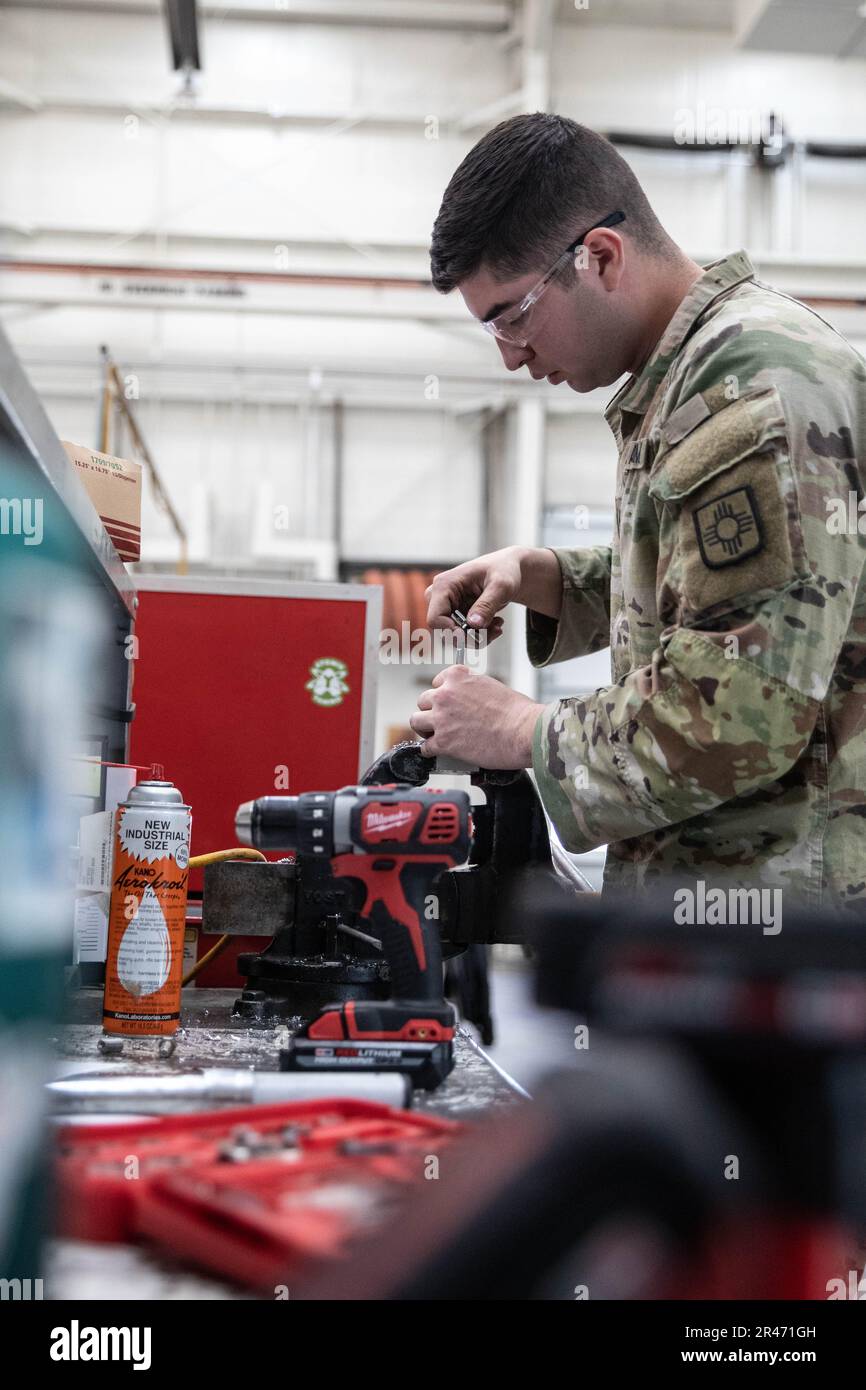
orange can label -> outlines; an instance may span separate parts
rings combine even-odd
[[[115,816],[113,874],[109,916],[103,1015],[104,1031],[129,1035],[172,1035],[179,1026],[191,823],[190,808],[179,806],[166,808],[139,804],[119,806]]]

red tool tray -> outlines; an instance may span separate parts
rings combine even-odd
[[[387,1217],[402,1189],[423,1178],[426,1159],[464,1130],[458,1123],[359,1100],[323,1099],[314,1101],[250,1107],[114,1125],[63,1126],[57,1133],[58,1228],[61,1235],[95,1241],[130,1241],[146,1236],[170,1253],[257,1288],[272,1288],[308,1260],[339,1257],[354,1234]]]
[[[160,1175],[150,1184],[137,1210],[139,1231],[176,1256],[273,1296],[289,1277],[308,1271],[311,1263],[336,1259],[347,1254],[354,1239],[394,1217],[408,1189],[421,1182],[428,1158],[452,1136],[417,1133],[376,1140],[371,1133],[367,1153],[363,1139],[351,1155],[314,1150],[290,1162],[278,1159],[253,1161],[237,1171],[229,1163]]]

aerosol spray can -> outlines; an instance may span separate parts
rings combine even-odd
[[[106,1033],[136,1037],[173,1035],[179,1026],[185,919],[188,880],[191,807],[183,803],[181,792],[162,777],[162,769],[154,766],[151,778],[137,784],[115,811],[114,847],[102,1024]]]

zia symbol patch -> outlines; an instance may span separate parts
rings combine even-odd
[[[711,569],[719,569],[739,562],[762,551],[765,543],[758,507],[751,486],[745,485],[728,492],[703,505],[693,513],[698,542],[704,563]]]

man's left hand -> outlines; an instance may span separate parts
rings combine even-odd
[[[544,706],[510,689],[491,677],[472,673],[465,665],[453,665],[440,672],[418,700],[418,711],[410,717],[409,724],[424,740],[421,749],[423,755],[431,757],[443,754],[489,769],[509,770],[531,766],[534,729]]]

